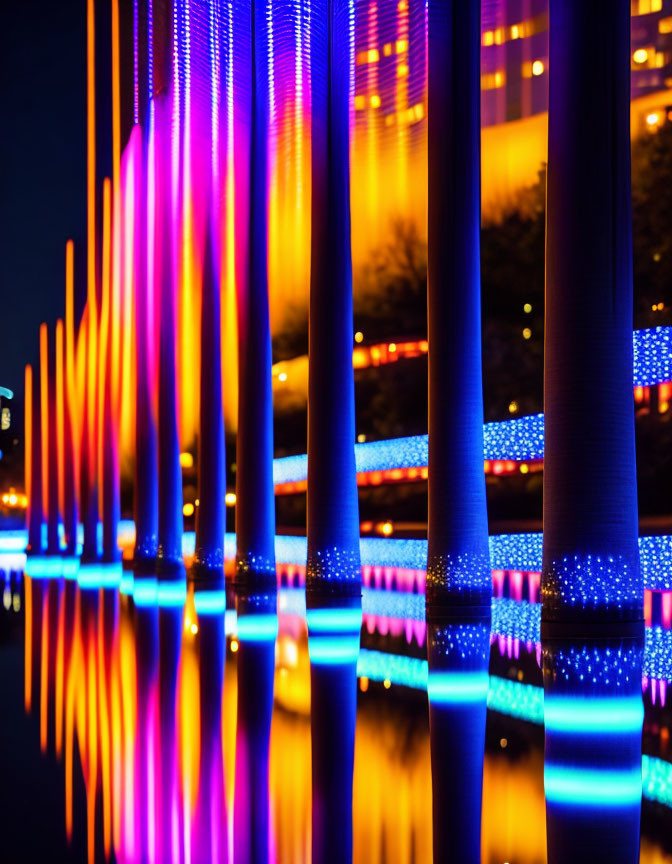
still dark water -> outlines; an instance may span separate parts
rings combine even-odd
[[[193,600],[168,610],[136,608],[133,599],[113,590],[82,591],[73,583],[15,577],[5,585],[0,621],[0,862],[115,860],[119,862],[172,860],[167,848],[193,849],[200,823],[199,800],[207,799],[221,817],[215,842],[230,850],[233,816],[237,686],[236,663],[240,648],[233,616],[215,625],[195,614]],[[431,864],[431,782],[426,693],[400,684],[422,660],[422,634],[415,623],[392,618],[367,619],[363,632],[371,678],[360,673],[353,796],[354,860],[360,864]],[[546,861],[543,774],[543,729],[538,720],[539,654],[533,645],[493,640],[490,681],[500,681],[498,698],[511,703],[488,713],[482,824],[483,861],[489,864],[542,864]],[[287,864],[310,862],[311,765],[310,746],[310,671],[305,623],[294,602],[281,595],[270,755],[271,860]],[[642,863],[672,862],[672,811],[658,802],[643,802]],[[646,691],[645,745],[669,760],[670,709],[659,686],[656,694]],[[219,663],[225,663],[221,713],[208,718],[208,674]],[[375,659],[387,653],[395,658],[387,679],[376,673]],[[213,763],[221,767],[204,778],[204,763]],[[165,670],[167,656],[174,659],[174,676]],[[198,855],[183,852],[183,860],[198,861]]]

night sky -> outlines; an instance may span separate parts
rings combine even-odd
[[[3,4],[0,104],[2,116],[0,194],[0,323],[0,384],[15,390],[15,421],[22,414],[24,364],[38,360],[38,327],[43,320],[51,324],[64,314],[65,242],[72,237],[83,255],[86,226],[86,0],[19,0]],[[80,279],[76,291],[81,303],[85,289]]]

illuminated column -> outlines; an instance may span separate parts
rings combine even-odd
[[[630,194],[630,21],[628,0],[550,0],[549,129],[545,352],[544,540],[542,575],[542,640],[544,660],[546,745],[545,776],[549,862],[634,862],[638,860],[641,795],[641,669],[643,626],[643,593],[639,562],[633,403],[632,262]]]
[[[120,491],[117,416],[113,381],[115,353],[112,342],[115,330],[114,317],[117,307],[113,300],[112,277],[112,208],[110,179],[104,180],[103,209],[102,279],[103,296],[101,320],[99,367],[100,413],[100,435],[99,458],[101,462],[101,487],[103,540],[102,544],[103,580],[106,585],[113,586],[119,584],[121,577],[121,556],[117,538],[120,515]]]
[[[158,512],[156,398],[156,348],[153,310],[154,192],[154,110],[150,100],[152,89],[152,0],[137,0],[137,11],[135,21],[135,66],[137,101],[137,120],[142,129],[140,184],[135,240],[136,255],[135,290],[136,362],[136,428],[134,513],[136,532],[134,555],[134,578],[152,579],[155,575],[158,540]]]
[[[269,810],[268,765],[277,628],[277,584],[274,543],[275,511],[273,476],[273,409],[268,284],[268,235],[269,43],[268,24],[271,6],[264,0],[253,0],[238,7],[238,35],[239,53],[234,62],[234,96],[238,102],[236,148],[243,155],[237,168],[236,216],[241,222],[236,251],[238,262],[238,356],[239,382],[236,475],[236,589],[239,647],[237,662],[238,698],[238,733],[236,745],[236,782],[234,808],[234,858],[237,864],[263,863],[269,861]]]
[[[168,32],[154,30],[155,77],[161,68],[161,74],[154,87],[163,87],[154,100],[156,179],[156,223],[154,257],[155,287],[157,299],[159,346],[158,371],[158,529],[157,573],[160,583],[181,583],[186,577],[182,552],[183,517],[182,510],[182,485],[177,410],[176,336],[176,253],[174,242],[176,188],[174,179],[177,108],[177,88],[171,79],[173,43],[174,39],[169,26]],[[171,9],[164,8],[161,14],[172,21]],[[164,594],[172,594],[169,586]]]
[[[361,623],[361,579],[358,506],[354,452],[354,381],[352,361],[353,334],[349,164],[351,93],[351,7],[347,0],[316,0],[311,4],[312,230],[309,329],[309,371],[306,601],[311,665],[312,801],[312,860],[317,864],[352,860],[352,795],[356,694],[356,671]]]
[[[43,484],[46,484],[46,489],[47,555],[60,555],[58,486],[56,392],[56,361],[54,340],[49,338],[47,325],[43,323],[40,329],[40,354],[42,415],[43,455],[46,465],[42,465]]]
[[[77,411],[76,407],[75,356],[74,293],[74,243],[68,240],[66,247],[66,301],[64,331],[64,356],[63,361],[64,375],[63,444],[64,448],[63,467],[63,521],[67,556],[71,559],[78,555],[77,533],[78,515],[76,487],[76,467],[77,461],[76,439]],[[73,569],[70,565],[66,577]]]
[[[428,323],[429,354],[429,496],[426,604],[429,681],[430,734],[432,765],[434,861],[480,862],[480,836],[490,624],[491,580],[483,456],[483,414],[481,350],[480,281],[480,0],[430,0],[428,11]]]
[[[41,440],[40,393],[39,377],[33,371],[32,367],[27,365],[25,371],[25,481],[28,504],[27,520],[28,534],[27,552],[29,556],[41,555],[42,550],[42,534],[43,508]]]

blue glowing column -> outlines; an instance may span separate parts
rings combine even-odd
[[[308,467],[306,596],[311,667],[312,800],[312,859],[315,864],[352,860],[352,794],[356,697],[356,670],[361,622],[361,579],[358,507],[354,452],[354,394],[349,162],[351,93],[351,40],[354,11],[348,0],[316,0],[310,6],[311,62],[312,237],[309,333]]]
[[[237,7],[238,49],[234,54],[234,97],[238,103],[236,146],[241,156],[236,170],[238,234],[237,238],[238,276],[238,339],[239,391],[236,490],[236,571],[235,584],[238,619],[239,650],[237,657],[238,688],[234,820],[234,859],[237,864],[263,864],[269,860],[269,807],[268,766],[277,626],[277,583],[274,546],[275,512],[273,477],[273,434],[272,365],[268,293],[268,168],[269,76],[270,66],[268,25],[271,5],[264,0],[252,0]]]
[[[643,628],[643,589],[639,563],[633,404],[632,281],[630,191],[630,4],[625,0],[585,2],[578,0],[552,0],[550,7],[549,135],[545,353],[545,403],[544,534],[542,573],[542,636],[547,725],[545,773],[549,862],[610,860],[617,863],[638,861],[641,785],[641,716],[638,712]],[[570,729],[563,718],[569,712],[573,718]]]
[[[155,186],[154,143],[154,110],[150,100],[152,85],[152,15],[151,0],[140,1],[137,12],[137,63],[138,121],[142,129],[140,171],[137,218],[135,226],[135,250],[136,404],[136,428],[134,513],[136,533],[133,566],[135,579],[155,579],[158,538],[158,512],[156,398],[155,384],[156,362],[156,343],[153,322],[153,262],[154,239],[153,222],[155,212],[152,206]]]
[[[429,364],[429,509],[426,602],[429,678],[430,735],[432,763],[434,861],[479,862],[484,748],[489,650],[491,581],[484,471],[480,296],[480,0],[430,0],[428,11],[428,309]]]

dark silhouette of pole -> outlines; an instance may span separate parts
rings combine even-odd
[[[237,294],[239,387],[236,474],[236,528],[237,542],[235,587],[238,620],[236,778],[234,809],[234,859],[237,864],[265,864],[269,859],[269,749],[274,687],[275,645],[277,630],[277,582],[274,545],[275,511],[273,476],[273,429],[272,364],[268,290],[268,192],[269,64],[267,6],[255,0],[238,7],[239,50],[234,58],[234,86],[237,92],[236,145],[242,158],[237,169],[237,217],[241,226],[237,239],[237,255],[240,263]]]
[[[641,660],[643,629],[643,586],[639,567],[632,367],[632,254],[630,188],[630,3],[626,0],[550,0],[550,24],[545,356],[544,542],[542,576],[542,641],[544,653],[546,748],[544,759],[549,863],[594,861],[633,862],[638,860],[641,798]]]
[[[435,861],[479,862],[484,748],[488,681],[491,580],[483,457],[483,411],[481,350],[480,281],[480,0],[430,0],[428,10],[428,278],[429,405],[429,494],[426,605],[429,675],[429,697],[433,800],[433,844]]]
[[[352,353],[353,340],[349,160],[350,134],[350,8],[346,0],[318,0],[311,5],[311,149],[312,153],[311,272],[309,319],[309,368],[306,597],[311,665],[312,812],[312,861],[317,864],[352,860],[352,793],[356,704],[356,671],[361,623],[361,578],[358,505],[354,453],[355,422]]]

